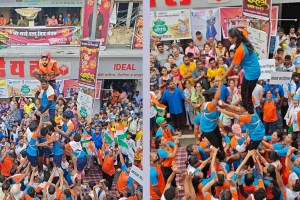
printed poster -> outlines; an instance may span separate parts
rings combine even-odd
[[[268,59],[268,35],[263,31],[261,31],[250,27],[246,30],[248,30],[249,36],[249,40],[253,46],[258,55],[258,58],[261,59]]]
[[[56,85],[59,91],[59,94],[63,94],[64,86],[63,82],[64,84],[64,81],[62,80],[56,80]]]
[[[213,39],[219,41],[221,40],[221,28],[220,21],[219,10],[217,7],[216,9],[212,8],[213,9],[199,9],[191,10],[191,18],[192,36],[193,40],[196,40],[196,32],[199,31],[201,32],[204,39],[208,40],[210,36],[211,37],[215,38]]]
[[[40,81],[36,80],[25,80],[24,79],[23,84],[21,88],[21,95],[23,95],[25,97],[35,97],[35,93],[37,92],[38,88],[40,85]]]
[[[0,98],[8,98],[7,84],[6,80],[0,80]]]
[[[267,80],[271,79],[271,74],[276,71],[275,63],[275,59],[262,59],[264,60],[259,60],[259,62],[261,69],[261,75],[259,79],[262,80]]]
[[[191,28],[190,11],[188,10],[171,10],[167,11],[158,11],[150,12],[150,19],[151,24],[150,31],[150,35],[152,38],[157,37],[161,37],[161,41],[170,40],[187,39],[192,38],[191,32]]]
[[[98,6],[97,15],[97,20],[95,37],[100,43],[100,50],[105,50],[107,41],[107,36],[109,24],[109,19],[111,4],[111,0],[104,0],[100,1],[96,0],[102,4]],[[88,39],[91,35],[93,13],[93,10],[94,0],[85,0],[84,14],[83,33],[83,37]]]
[[[270,0],[256,1],[258,0],[243,0],[243,5],[242,3],[243,9],[243,14],[246,16],[259,19],[265,20],[269,20],[270,18],[270,10],[272,6],[272,1]]]
[[[7,79],[7,85],[8,97],[12,97],[13,96],[19,97],[21,94],[21,89],[23,85],[23,80],[13,79]]]
[[[143,17],[141,16],[139,17],[137,17],[135,23],[134,31],[132,41],[131,49],[135,49],[136,48],[140,49],[143,48]]]
[[[80,117],[86,118],[87,122],[90,123],[91,121],[92,116],[93,112],[93,97],[90,96],[90,95],[83,93],[85,92],[79,91],[77,101],[77,110]]]
[[[249,18],[247,17],[242,15],[242,8],[240,7],[223,7],[221,8],[220,9],[220,20],[222,28],[223,37],[228,39],[228,31],[231,29],[232,25],[244,24],[248,24],[246,20]],[[256,29],[261,30],[267,33],[268,36],[269,28],[269,21],[259,20],[253,20],[251,21],[250,22],[250,26]],[[272,6],[271,19],[272,24],[271,36],[275,36],[277,31],[278,20],[278,6]]]
[[[79,72],[78,81],[79,85],[83,85],[87,86],[92,87],[94,88],[96,83],[97,77],[97,75],[99,52],[100,43],[97,41],[82,40],[81,42],[80,51]]]
[[[80,88],[79,83],[78,85],[78,80],[63,80],[63,94],[65,98],[70,98],[74,96],[74,94],[79,92]]]

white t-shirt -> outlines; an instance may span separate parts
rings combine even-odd
[[[18,145],[16,147],[15,152],[17,156],[19,156],[22,150],[23,151],[25,148],[26,150],[27,145],[25,144],[24,143],[22,147]]]
[[[254,98],[255,99],[254,108],[256,108],[260,106],[260,98],[263,93],[263,87],[261,85],[257,84],[256,85],[256,86],[252,94],[252,95]]]

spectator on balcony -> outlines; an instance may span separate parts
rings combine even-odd
[[[72,24],[73,26],[77,26],[80,25],[80,21],[78,15],[77,17],[77,13],[74,13],[73,16],[72,20]]]
[[[20,18],[17,23],[17,26],[25,27],[28,26],[27,20],[25,20],[23,16],[20,16]]]
[[[0,16],[0,26],[5,26],[7,24],[6,19],[6,17],[5,19],[2,13]]]
[[[63,26],[64,25],[64,21],[63,14],[61,13],[59,13],[58,18],[58,24],[59,26]]]
[[[15,26],[14,21],[13,23],[13,18],[11,17],[10,16],[9,21],[7,24],[9,26]]]
[[[51,19],[48,20],[48,26],[49,26],[53,27],[58,26],[58,21],[55,16],[56,15],[52,15]]]
[[[66,17],[64,19],[64,24],[65,26],[69,26],[73,24],[72,23],[71,15],[69,12]]]

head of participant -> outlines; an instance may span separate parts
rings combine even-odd
[[[47,90],[49,86],[49,84],[48,80],[44,79],[41,79],[40,83],[41,81],[41,86],[43,90]]]
[[[164,117],[159,117],[156,119],[156,123],[162,128],[165,128],[167,125],[167,123]]]
[[[41,61],[43,66],[46,67],[47,67],[48,64],[51,58],[50,53],[48,52],[44,52],[41,56]]]
[[[65,123],[67,123],[70,119],[70,114],[69,113],[65,113],[64,115],[63,113],[63,117],[62,121]]]
[[[150,164],[153,164],[151,165],[156,164],[158,163],[160,159],[156,152],[154,152],[154,151],[150,153]]]
[[[174,200],[178,199],[178,191],[175,189],[177,188],[175,188],[171,186],[171,187],[167,189],[164,193],[164,196],[166,200]]]
[[[245,37],[241,31],[236,28],[231,28],[233,29],[230,29],[228,33],[228,37],[229,41],[233,44],[235,44],[235,49],[237,49],[240,45],[242,43],[245,45],[251,55],[253,51],[254,53],[254,49],[252,45],[249,40]]]
[[[175,85],[174,81],[170,80],[169,79],[166,83],[169,89],[172,90],[175,88]]]

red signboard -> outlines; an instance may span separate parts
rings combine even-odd
[[[272,1],[270,0],[243,0],[243,14],[246,16],[264,20],[269,20],[270,18],[270,12],[272,5]]]
[[[40,45],[79,45],[79,41],[81,38],[81,27],[69,26],[64,27],[0,27],[0,44],[10,45],[17,46]]]
[[[91,87],[95,87],[97,78],[97,70],[100,46],[100,41],[95,41],[83,40],[81,41],[80,52],[80,57],[78,83],[81,85],[89,86]]]
[[[95,38],[101,42],[100,49],[103,50],[105,49],[107,41],[106,41],[109,23],[110,10],[111,6],[111,0],[102,0],[100,5],[98,7],[97,12],[97,16],[96,29]],[[85,0],[84,14],[83,33],[83,37],[88,39],[91,35],[93,13],[93,10],[94,0]]]
[[[2,57],[0,57],[0,79],[3,78],[16,78],[33,77],[32,73],[34,70],[39,68],[39,62],[38,60],[24,59],[23,58],[19,59],[6,59]],[[58,66],[60,71],[60,76],[65,78],[70,76],[71,72],[71,63],[67,62],[58,62]],[[30,72],[29,76],[27,75],[26,77],[25,72],[26,71]]]

